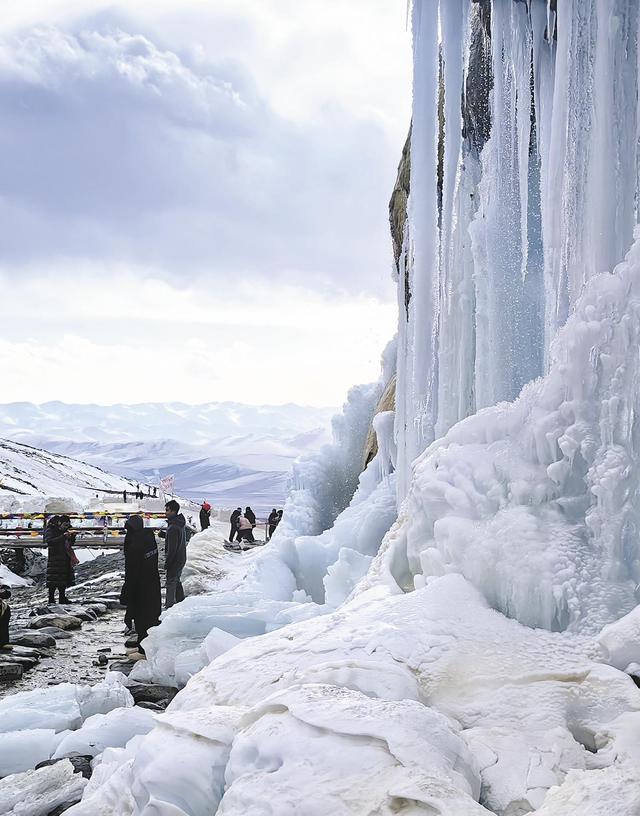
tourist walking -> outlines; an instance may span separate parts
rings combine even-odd
[[[55,603],[55,590],[58,589],[59,603],[70,603],[64,591],[75,583],[74,568],[78,561],[73,550],[76,534],[71,529],[71,522],[68,515],[55,516],[48,522],[43,539],[47,547],[46,585],[48,589],[48,600],[50,604]]]
[[[140,644],[147,636],[149,628],[159,625],[159,619],[161,612],[161,588],[158,567],[158,548],[153,530],[145,527],[141,515],[133,515],[125,522],[126,533],[124,544],[125,568],[124,584],[121,593],[120,602],[127,607],[127,619],[132,621],[138,637],[138,649],[144,655],[144,649]]]
[[[209,529],[210,525],[211,505],[205,500],[202,504],[199,515],[201,530]]]
[[[238,532],[238,520],[242,512],[241,507],[239,507],[231,513],[230,520],[230,528],[229,541],[233,543],[236,536],[238,536],[238,540],[240,540]]]
[[[180,506],[176,500],[171,500],[165,504],[165,513],[168,524],[165,536],[165,559],[166,581],[165,608],[169,608],[178,602],[184,600],[184,592],[181,582],[181,576],[186,560],[186,519],[180,512]]]

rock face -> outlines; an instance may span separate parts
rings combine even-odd
[[[375,410],[374,416],[382,412],[391,411],[395,411],[396,378],[395,374],[387,384]],[[369,429],[365,445],[363,456],[363,471],[378,452],[378,447],[377,436],[372,424]]]

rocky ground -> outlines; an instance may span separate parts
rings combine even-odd
[[[35,580],[33,587],[14,588],[11,603],[10,647],[0,650],[0,699],[21,692],[67,682],[90,685],[98,683],[109,669],[128,675],[135,663],[131,656],[135,652],[136,638],[125,636],[124,611],[118,600],[123,581],[124,561],[122,551],[100,556],[76,567],[76,586],[66,593],[74,603],[67,605],[48,605],[39,556],[28,555],[28,570]],[[136,706],[162,712],[176,693],[173,688],[131,682],[128,688]],[[92,772],[92,756],[72,753],[60,758],[40,762],[29,774],[45,774],[49,765],[55,764],[71,777],[89,778]],[[45,802],[34,811],[43,816],[58,816],[79,800],[83,788],[67,781],[75,793],[53,808]],[[18,777],[8,776],[0,780],[0,801],[10,795],[13,779],[23,779],[24,774]],[[11,814],[23,811],[9,808]]]
[[[123,610],[118,601],[123,581],[124,554],[120,551],[98,557],[76,567],[76,585],[66,593],[74,603],[70,605],[49,605],[42,576],[36,577],[34,586],[13,589],[11,603],[10,648],[0,650],[0,698],[17,692],[64,682],[92,684],[100,680],[109,668],[128,674],[135,663],[128,658],[136,643],[135,637],[126,639]]]

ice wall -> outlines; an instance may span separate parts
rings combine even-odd
[[[591,633],[632,610],[640,599],[640,488],[640,226],[627,259],[612,272],[592,276],[552,348],[550,373],[526,386],[517,400],[487,408],[457,424],[416,461],[412,483],[397,522],[367,580],[370,586],[382,580],[406,590],[422,584],[423,576],[460,572],[481,590],[491,605],[526,625]]]
[[[411,139],[411,183],[404,251],[400,254],[397,433],[399,496],[407,495],[412,460],[462,418],[502,400],[514,399],[525,384],[549,368],[551,343],[572,310],[586,281],[620,262],[631,244],[638,204],[638,32],[640,13],[637,0],[567,0],[558,6],[539,0],[527,3],[510,0],[415,0],[413,7],[414,57],[414,103]]]

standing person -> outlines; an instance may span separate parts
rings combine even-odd
[[[48,599],[50,604],[55,603],[55,590],[58,589],[59,603],[69,603],[65,593],[66,588],[74,585],[74,567],[78,562],[73,549],[76,533],[71,531],[71,522],[69,516],[64,515],[53,517],[48,523],[44,535],[44,542],[47,546],[46,585],[48,589]]]
[[[8,602],[11,596],[11,592],[9,587],[4,585],[0,585],[0,648],[1,648],[9,644],[9,623],[11,615],[11,611]]]
[[[253,534],[253,526],[250,520],[246,516],[241,514],[238,519],[237,525],[238,527],[238,541],[254,542],[255,540]]]
[[[123,490],[123,502],[126,503],[127,503],[127,491],[125,490]]]
[[[211,505],[205,500],[204,500],[201,507],[199,515],[201,530],[209,529],[210,525]]]
[[[252,526],[254,529],[256,525],[256,518],[255,514],[251,508],[248,505],[245,510],[244,516],[248,519]]]
[[[238,507],[232,513],[230,517],[230,533],[229,540],[232,544],[237,534],[239,540],[238,520],[241,515],[242,511],[240,507]]]
[[[276,509],[273,508],[268,518],[268,540],[270,540],[274,533],[277,527],[279,521],[279,517]]]
[[[161,590],[158,566],[158,549],[153,530],[144,527],[142,516],[133,515],[125,523],[126,536],[124,544],[125,566],[125,575],[120,600],[127,608],[127,619],[132,620],[138,637],[138,649],[144,656],[144,649],[140,644],[147,636],[149,628],[159,625],[159,619],[161,612]]]
[[[165,504],[165,513],[168,525],[165,535],[166,540],[165,549],[166,589],[165,608],[169,608],[178,602],[184,600],[184,591],[180,579],[186,560],[186,520],[180,512],[180,506],[176,500],[171,500]]]

